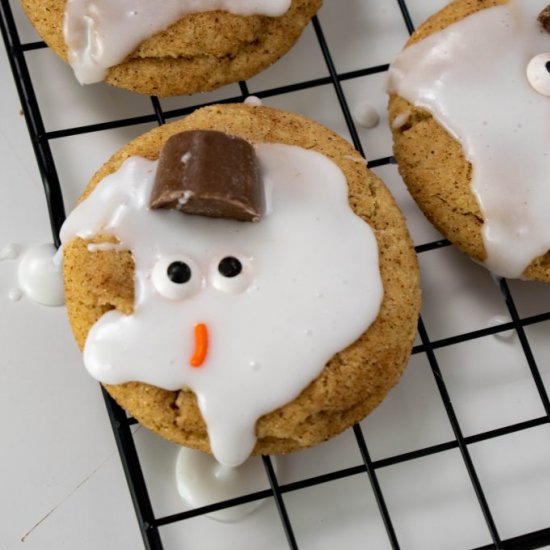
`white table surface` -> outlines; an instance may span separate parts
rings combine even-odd
[[[7,294],[16,284],[17,260],[0,262],[0,428],[2,451],[0,474],[0,549],[140,549],[143,545],[98,385],[86,375],[62,308],[40,307],[25,299],[11,303]],[[380,469],[377,473],[402,549],[470,548],[492,542],[458,449]],[[435,351],[463,431],[466,436],[545,415],[516,334],[483,338]],[[468,446],[502,539],[550,526],[550,425],[546,425]],[[4,49],[0,47],[0,248],[11,242],[26,247],[51,240],[42,187]],[[287,494],[285,500],[300,549],[390,548],[366,474]],[[424,297],[423,316],[432,341],[493,325],[508,312],[490,275],[451,247],[421,254]],[[401,383],[362,425],[373,461],[455,439],[425,354],[414,355]],[[26,54],[47,131],[152,113],[150,100],[100,84],[81,89],[66,66],[48,50],[36,50]],[[390,62],[408,36],[395,0],[327,0],[319,15],[339,73]],[[287,548],[274,503],[270,501],[241,523],[224,524],[201,517],[160,529],[166,549]],[[143,125],[53,140],[51,144],[69,210],[95,169],[120,146],[153,125]],[[177,447],[139,428],[135,436],[157,517],[186,509],[175,490],[174,463]],[[286,483],[362,463],[351,430],[322,446],[280,459],[279,482]],[[273,67],[248,82],[251,92],[329,75],[310,25],[294,50]],[[384,73],[345,81],[343,87],[352,110],[365,101],[377,108],[383,118],[379,128],[359,132],[369,159],[391,155],[391,141],[385,113]],[[332,85],[270,98],[265,103],[311,116],[349,138]],[[426,222],[406,192],[394,165],[375,170],[388,184],[406,214],[416,245],[438,239],[438,233]],[[510,286],[522,317],[550,311],[550,286],[514,281]],[[526,331],[547,388],[550,384],[550,321],[528,327]],[[161,100],[167,110],[240,94],[237,84],[203,96]],[[446,2],[441,0],[409,0],[415,24]],[[12,1],[23,42],[38,39],[17,7]]]

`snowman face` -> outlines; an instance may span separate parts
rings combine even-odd
[[[405,49],[390,68],[389,90],[417,106],[428,110],[447,131],[461,143],[466,157],[472,164],[472,190],[477,198],[484,216],[483,237],[487,254],[486,265],[495,274],[510,277],[519,277],[532,260],[550,250],[550,226],[547,222],[550,205],[550,33],[543,30],[536,18],[549,0],[512,0],[505,4],[480,11]]]
[[[170,390],[190,387],[197,395],[199,407],[207,425],[212,450],[218,460],[232,466],[245,460],[255,445],[254,429],[257,418],[291,401],[316,377],[333,355],[354,342],[376,318],[382,297],[376,241],[369,226],[352,212],[347,201],[347,185],[341,170],[323,155],[291,146],[264,144],[256,146],[267,197],[267,213],[258,224],[191,216],[174,211],[151,210],[147,207],[157,163],[133,156],[118,171],[101,182],[87,200],[72,213],[62,231],[62,241],[108,232],[116,235],[122,245],[132,251],[135,263],[135,307],[132,316],[110,310],[91,328],[84,350],[84,363],[94,378],[112,385],[135,380]]]

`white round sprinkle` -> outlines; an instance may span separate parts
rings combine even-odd
[[[197,508],[261,490],[266,488],[266,479],[264,466],[260,457],[251,457],[240,466],[236,467],[225,466],[217,462],[211,455],[182,447],[178,454],[176,462],[176,478],[178,491],[182,499],[192,508]],[[210,518],[225,522],[234,522],[242,519],[257,509],[265,501],[260,500],[206,514]],[[277,461],[272,458],[274,470],[277,470]]]

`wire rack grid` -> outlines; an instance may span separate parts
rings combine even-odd
[[[526,316],[520,314],[508,281],[498,278],[497,283],[505,309],[509,317],[507,321],[441,338],[431,338],[423,318],[419,322],[417,342],[413,350],[413,356],[425,355],[453,434],[450,440],[376,460],[372,459],[362,425],[353,426],[352,433],[362,461],[357,465],[287,483],[281,483],[269,457],[265,456],[263,460],[269,485],[268,489],[197,509],[166,515],[157,515],[154,510],[131,428],[135,422],[102,390],[146,550],[164,549],[161,533],[163,527],[188,520],[214,511],[264,498],[273,498],[289,549],[302,548],[296,535],[292,516],[284,499],[291,493],[356,476],[367,475],[387,537],[387,545],[394,549],[407,548],[409,543],[399,534],[379,478],[383,469],[457,449],[460,454],[488,533],[488,544],[476,547],[480,549],[531,549],[550,545],[550,515],[546,526],[512,537],[503,537],[473,459],[471,449],[473,445],[548,425],[550,421],[550,400],[527,332],[530,327],[550,322],[550,303],[544,312]],[[492,336],[505,335],[511,330],[517,337],[543,412],[536,417],[470,435],[465,435],[442,371],[439,351]],[[1,0],[0,25],[45,191],[54,242],[59,246],[59,231],[65,217],[64,197],[51,146],[53,140],[146,123],[164,124],[168,120],[186,115],[201,105],[199,95],[196,104],[167,111],[157,97],[151,97],[152,113],[110,121],[48,131],[45,126],[26,57],[32,51],[47,48],[43,42],[37,41],[22,43],[10,4],[7,0]],[[323,86],[332,86],[350,137],[357,150],[364,154],[362,142],[352,114],[344,87],[344,82],[387,72],[388,63],[346,72],[337,71],[320,19],[314,17],[312,27],[329,76],[257,91],[253,94],[263,99],[278,97],[295,91],[313,91]],[[450,246],[447,240],[437,239],[416,246],[417,254],[424,255]],[[415,30],[406,0],[395,0],[408,34]],[[224,98],[222,102],[240,102],[249,95],[247,82],[239,82],[240,95]],[[369,161],[370,169],[396,164],[391,155]]]

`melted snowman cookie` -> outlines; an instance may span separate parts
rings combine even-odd
[[[275,61],[291,48],[311,18],[319,8],[322,0],[163,0],[161,10],[153,0],[23,0],[22,4],[29,18],[42,37],[62,58],[70,63],[78,80],[83,84],[105,81],[116,86],[145,94],[163,96],[187,94],[214,89],[228,83],[249,78]]]
[[[550,167],[550,135],[548,131],[550,116],[550,36],[539,16],[547,5],[547,0],[487,0],[473,4],[465,0],[453,3],[425,23],[390,68],[390,122],[406,116],[405,124],[393,124],[394,148],[401,172],[411,192],[430,220],[454,243],[497,275],[550,281],[550,227],[547,222],[550,205],[549,181]]]
[[[232,466],[241,462],[251,453],[286,452],[321,442],[359,420],[375,407],[401,375],[411,348],[419,306],[418,275],[415,256],[400,213],[383,185],[369,172],[348,143],[318,125],[294,115],[262,107],[235,105],[201,109],[185,120],[156,129],[128,145],[101,169],[62,231],[65,244],[64,271],[69,316],[88,369],[126,409],[148,427],[177,443],[213,452],[217,459]],[[252,143],[259,162],[266,200],[259,221],[242,222],[182,212],[177,201],[167,210],[149,208],[161,147],[170,137],[186,131],[204,131],[219,130]],[[196,154],[180,151],[180,158],[199,179],[216,176],[191,166]],[[204,188],[215,188],[210,180]]]

